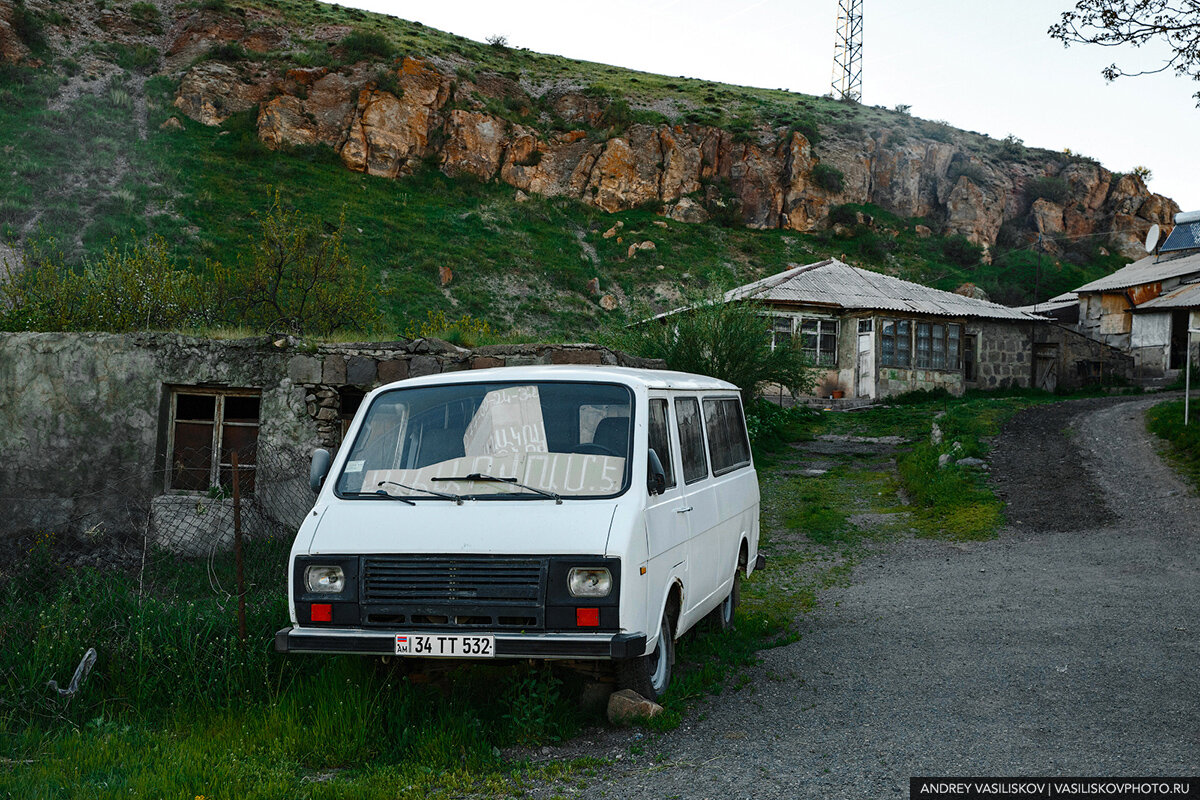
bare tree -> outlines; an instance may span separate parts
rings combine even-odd
[[[1061,22],[1050,27],[1048,34],[1068,46],[1074,43],[1093,44],[1108,47],[1127,45],[1138,47],[1156,42],[1166,44],[1172,53],[1159,68],[1128,72],[1114,63],[1103,69],[1102,73],[1106,80],[1168,71],[1200,81],[1200,0],[1079,0],[1074,9],[1063,13]],[[1194,95],[1200,107],[1200,91]]]

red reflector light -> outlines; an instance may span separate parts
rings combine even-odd
[[[332,604],[312,604],[311,609],[311,621],[316,622],[332,622]]]
[[[599,627],[599,608],[577,608],[576,618],[578,627]]]

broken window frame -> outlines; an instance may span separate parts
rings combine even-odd
[[[246,495],[254,492],[257,462],[257,445],[262,416],[261,407],[262,390],[216,387],[172,386],[170,390],[165,477],[165,490],[170,493],[199,494],[225,493],[231,490],[231,463],[225,451],[226,428],[254,429],[253,437],[248,444],[239,450],[239,490]],[[177,432],[179,424],[212,425],[208,456],[208,485],[201,489],[186,485],[178,486],[182,471],[176,469]],[[179,401],[181,397],[213,397],[213,419],[179,418]],[[230,398],[252,398],[258,402],[257,414],[251,422],[248,417],[227,418],[226,400]],[[194,466],[186,469],[198,469]]]

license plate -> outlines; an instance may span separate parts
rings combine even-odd
[[[398,634],[395,638],[395,654],[409,656],[491,658],[495,657],[495,636],[436,634]]]

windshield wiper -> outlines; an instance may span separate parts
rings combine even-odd
[[[440,492],[427,489],[422,489],[410,486],[390,480],[382,480],[376,486],[381,486],[388,484],[396,486],[410,491],[427,493],[426,494],[446,499],[451,499],[455,501],[457,505],[462,505],[463,501],[462,497],[456,494]]]
[[[514,478],[499,477],[481,473],[471,473],[465,476],[453,477],[432,477],[431,481],[444,481],[451,482],[466,481],[503,483],[515,486],[555,500],[556,504],[562,504],[562,497],[556,493],[520,483]]]
[[[343,493],[348,495],[371,497],[382,497],[387,499],[399,501],[412,506],[416,506],[416,503],[404,497],[393,495],[381,489],[374,492],[351,492]]]

